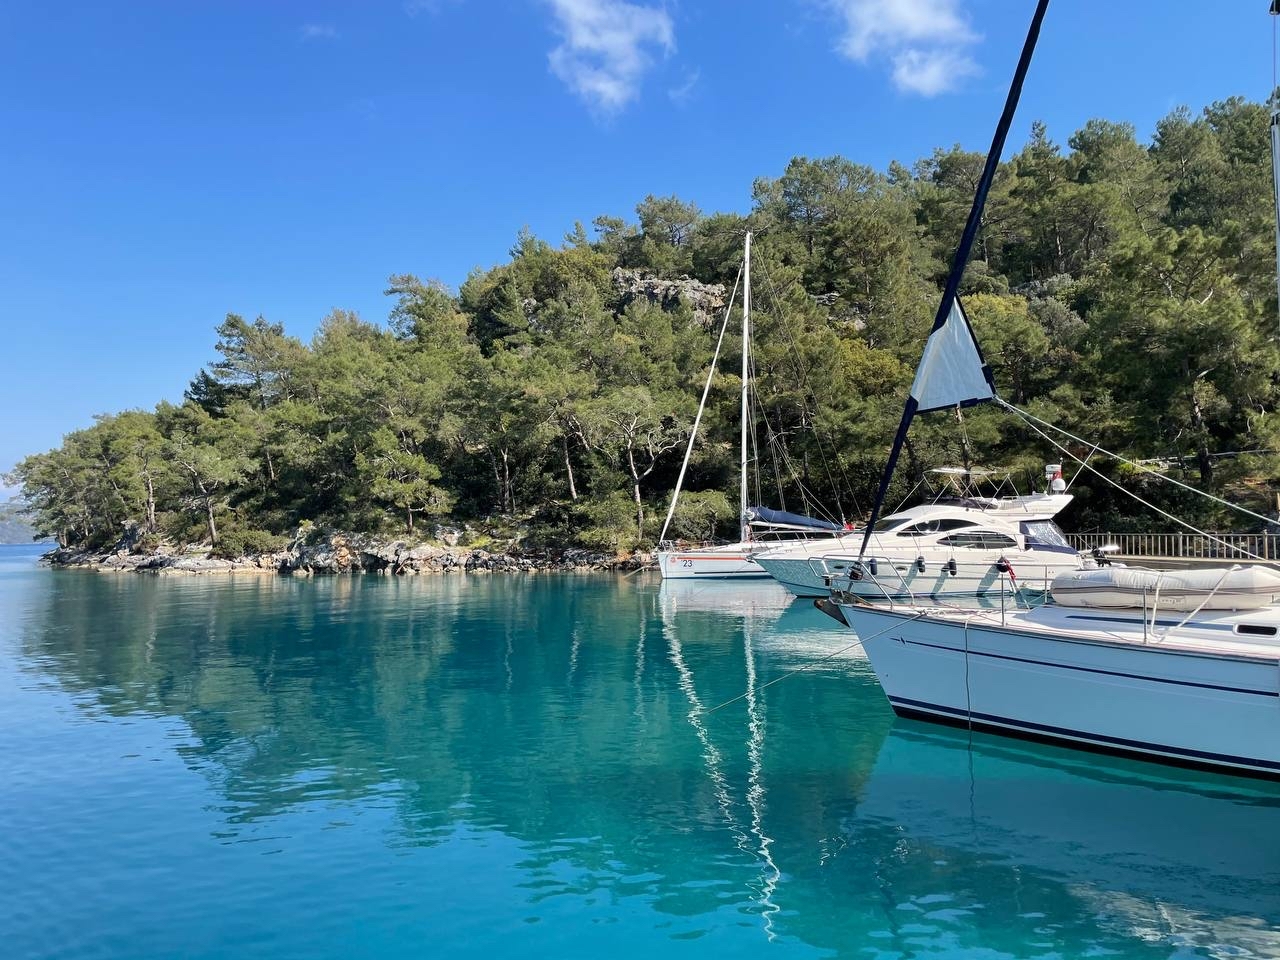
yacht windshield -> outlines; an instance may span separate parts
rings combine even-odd
[[[1071,548],[1071,544],[1065,534],[1053,521],[1048,520],[1023,522],[1024,532],[1031,541],[1052,546]]]
[[[880,533],[895,529],[909,520],[911,518],[900,516],[891,516],[878,521],[873,528],[873,532]]]

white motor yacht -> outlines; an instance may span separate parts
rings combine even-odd
[[[1045,466],[1050,488],[1048,493],[999,498],[969,497],[910,508],[878,520],[863,552],[863,531],[832,540],[793,544],[756,554],[753,561],[799,597],[826,597],[832,577],[848,579],[847,591],[868,597],[895,599],[936,596],[980,596],[1009,587],[1043,592],[1058,573],[1094,564],[1072,547],[1052,518],[1070,502],[1057,463]]]

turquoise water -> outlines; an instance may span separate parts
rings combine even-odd
[[[642,577],[171,578],[38,569],[32,548],[0,548],[0,941],[9,958],[500,957],[1280,957],[1280,785],[1181,772],[894,720],[847,631],[767,584],[666,586]]]

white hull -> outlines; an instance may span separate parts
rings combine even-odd
[[[663,578],[685,580],[739,578],[768,578],[768,574],[752,557],[752,553],[759,550],[755,544],[739,543],[716,547],[667,550],[658,551],[658,567]]]
[[[932,596],[987,596],[1013,589],[1013,581],[995,567],[1001,559],[1012,565],[1020,589],[1044,592],[1057,574],[1080,568],[1084,562],[1050,518],[1072,498],[1064,494],[1013,498],[998,508],[939,503],[910,508],[883,519],[870,537],[861,566],[858,562],[865,533],[846,534],[828,541],[782,547],[757,555],[756,562],[798,597],[826,597],[830,592],[829,582],[839,578],[841,590],[872,599],[909,599]],[[859,579],[849,580],[855,570],[864,574]]]
[[[1244,637],[1235,628],[1242,623],[1276,625],[1276,612],[1203,614],[1179,630],[1177,619],[1161,618],[1159,627],[1172,628],[1170,636],[1143,643],[1141,614],[1044,608],[1002,616],[977,616],[899,607],[875,609],[859,603],[839,603],[846,620],[863,640],[868,657],[893,708],[897,713],[1172,762],[1280,777],[1280,646],[1272,639]]]
[[[755,562],[799,597],[827,597],[830,593],[826,577],[839,578],[841,590],[871,599],[955,596],[989,596],[1016,589],[1043,594],[1058,574],[1079,569],[1080,561],[1077,556],[1064,554],[1033,555],[1014,552],[993,552],[990,557],[974,558],[967,557],[956,563],[956,574],[949,573],[945,565],[954,555],[926,556],[925,571],[920,572],[913,557],[877,558],[877,574],[860,580],[849,580],[849,571],[856,562],[856,555],[803,558],[761,557]],[[1003,557],[1012,565],[1017,579],[1013,584],[994,565]]]

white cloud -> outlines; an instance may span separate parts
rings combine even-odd
[[[700,71],[694,70],[688,74],[683,82],[676,86],[669,88],[667,92],[670,100],[678,104],[683,104],[689,100],[700,78]]]
[[[826,4],[844,23],[844,32],[837,45],[840,52],[857,62],[866,62],[874,57],[885,57],[892,65],[892,78],[899,90],[933,97],[954,87],[959,79],[978,72],[978,66],[966,51],[981,39],[971,28],[960,10],[962,0],[825,0]]]
[[[619,0],[549,0],[562,41],[549,55],[550,68],[555,75],[592,107],[607,113],[615,112],[637,97],[642,77],[652,64],[652,49],[668,54],[675,49],[674,26],[666,10],[659,7],[648,7]]]
[[[299,33],[300,38],[304,41],[323,40],[330,40],[338,38],[338,31],[332,25],[311,23],[305,25],[300,28]]]
[[[924,51],[908,47],[893,57],[893,81],[899,89],[929,97],[935,96],[952,88],[959,79],[979,72],[976,63],[968,56],[938,49]]]

